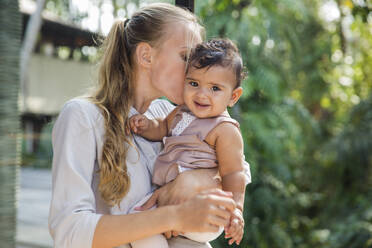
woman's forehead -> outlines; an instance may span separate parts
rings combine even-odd
[[[196,23],[174,23],[168,26],[167,34],[166,43],[171,43],[179,48],[191,48],[202,41],[199,28]]]

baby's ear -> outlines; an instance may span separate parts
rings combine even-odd
[[[229,107],[233,107],[237,101],[238,101],[241,96],[243,92],[243,88],[242,87],[238,87],[233,90],[231,98],[228,105]]]

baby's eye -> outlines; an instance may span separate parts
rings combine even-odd
[[[194,81],[190,81],[189,84],[193,87],[197,87],[198,85],[198,83]]]
[[[217,86],[213,86],[212,89],[212,91],[219,91],[221,89]]]

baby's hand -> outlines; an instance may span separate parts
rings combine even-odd
[[[131,116],[129,122],[130,128],[134,134],[140,134],[147,130],[150,124],[150,122],[148,118],[144,115],[139,114]]]
[[[238,246],[239,245],[242,239],[244,231],[244,221],[242,211],[237,208],[236,207],[232,214],[230,219],[230,223],[228,227],[225,227],[225,238],[232,238],[228,241],[229,245],[231,245],[235,242]]]

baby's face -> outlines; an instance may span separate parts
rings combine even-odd
[[[228,67],[216,66],[211,66],[213,67],[200,69],[190,68],[186,76],[184,92],[184,102],[197,118],[206,118],[218,116],[226,110],[227,106],[231,106],[235,103],[234,94],[236,83],[235,75],[232,69]]]

